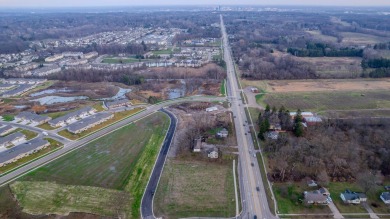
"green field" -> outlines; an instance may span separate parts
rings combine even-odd
[[[272,106],[278,107],[284,106],[290,110],[295,110],[299,109],[304,110],[311,110],[316,112],[330,110],[336,110],[371,109],[390,108],[390,93],[387,91],[366,91],[360,92],[344,91],[336,92],[306,92],[284,93],[269,93],[265,95],[263,102]],[[257,103],[262,104],[261,100]]]
[[[221,82],[220,91],[221,95],[224,96],[226,95],[226,80],[225,79]]]
[[[161,177],[154,202],[154,211],[157,217],[179,218],[184,217],[233,217],[235,214],[235,203],[234,186],[232,164],[232,160],[227,160],[223,162],[211,162],[180,158],[181,159],[168,159],[165,165],[162,177]]]
[[[90,190],[83,187],[66,187],[69,186],[77,186],[96,187],[119,190],[129,195],[131,204],[127,205],[120,209],[115,206],[111,208],[101,209],[96,209],[92,206],[84,206],[83,212],[88,212],[112,216],[118,213],[126,215],[131,218],[139,218],[139,207],[142,195],[167,129],[169,124],[169,119],[165,114],[157,113],[131,124],[98,139],[81,148],[70,153],[22,177],[19,181],[36,181],[38,184],[33,188],[39,188],[39,183],[53,182],[58,183],[54,187],[61,191],[66,191],[67,194],[57,194],[61,199],[56,201],[52,199],[52,194],[41,193],[42,198],[46,198],[52,200],[49,205],[41,208],[39,200],[29,199],[27,208],[44,213],[54,213],[54,208],[56,212],[69,212],[81,210],[72,208],[72,200],[62,200],[62,198],[71,199],[76,199],[81,195],[76,192],[80,189],[89,194],[91,199],[95,199],[99,196],[101,204],[105,202],[105,197],[100,194],[95,192],[95,197],[90,194]],[[63,209],[59,208],[58,203],[67,203]],[[111,192],[102,190],[106,194],[112,194]],[[29,187],[29,192],[34,192],[32,188]]]

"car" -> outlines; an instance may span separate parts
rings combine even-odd
[[[44,131],[41,133],[46,136],[48,136],[48,133]]]
[[[247,135],[247,133],[244,134]]]
[[[260,188],[258,187],[255,188],[257,189],[255,190],[260,191]]]
[[[253,157],[256,158],[256,153],[253,153]]]
[[[252,218],[257,219],[257,215],[253,215],[255,216]]]
[[[153,189],[151,192],[152,197],[155,193],[155,190]]]
[[[254,165],[254,163],[251,163],[252,168]]]

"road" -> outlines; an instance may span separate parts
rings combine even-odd
[[[170,118],[171,122],[167,133],[159,154],[156,161],[151,175],[143,196],[141,206],[141,218],[154,218],[153,209],[153,198],[161,175],[169,148],[175,132],[177,121],[176,117],[168,111],[162,109],[161,111],[167,114]]]
[[[174,104],[186,102],[192,102],[205,101],[209,102],[214,101],[225,101],[227,98],[198,96],[193,96],[195,97],[177,99],[163,102],[159,104],[149,106],[143,111],[135,115],[121,121],[110,126],[100,130],[86,137],[76,141],[70,141],[64,144],[64,147],[46,156],[32,162],[3,176],[0,177],[0,187],[14,180],[35,169],[63,156],[68,153],[74,150],[83,146],[92,141],[110,133],[124,126],[129,124],[142,118],[150,115],[156,112],[161,108]],[[34,131],[41,133],[43,130],[36,127],[32,127],[25,125],[20,125],[20,127],[28,129]],[[56,136],[48,134],[56,140]],[[3,123],[6,124],[10,124],[10,123]],[[13,125],[17,124],[11,123]]]
[[[227,69],[227,87],[228,97],[231,103],[231,108],[234,116],[235,128],[239,152],[240,171],[241,171],[240,177],[241,189],[241,194],[243,205],[243,213],[241,214],[241,218],[255,218],[253,217],[268,219],[276,218],[269,210],[265,189],[261,176],[256,156],[254,152],[254,147],[253,140],[250,134],[248,134],[249,128],[246,117],[244,105],[242,103],[240,93],[243,91],[238,88],[238,83],[235,70],[225,26],[221,14],[221,29],[223,42],[224,58]]]

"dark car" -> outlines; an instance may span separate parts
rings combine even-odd
[[[257,219],[257,215],[254,215],[254,219]]]
[[[251,163],[252,168],[254,165],[254,163]]]
[[[153,189],[151,192],[152,197],[155,193],[155,190]]]
[[[260,191],[260,188],[258,187],[255,188],[257,189],[255,190]]]

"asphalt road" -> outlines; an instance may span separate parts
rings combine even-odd
[[[33,170],[50,162],[76,149],[86,145],[89,142],[99,138],[112,132],[122,127],[142,118],[150,115],[156,112],[163,107],[179,103],[187,102],[212,101],[225,101],[227,98],[217,97],[193,96],[195,97],[177,99],[163,102],[157,105],[152,105],[148,107],[143,111],[137,114],[94,133],[82,139],[75,141],[70,141],[64,144],[64,147],[46,156],[25,165],[5,175],[0,177],[0,186],[2,186]],[[41,132],[45,130],[43,130],[36,127],[24,126],[20,127]],[[55,135],[54,137],[48,132],[50,137],[56,139]],[[11,124],[9,123],[3,123],[6,124]]]
[[[153,198],[157,188],[158,183],[163,169],[167,154],[173,138],[175,131],[177,123],[177,119],[173,114],[168,111],[161,109],[161,111],[167,114],[170,118],[171,122],[167,133],[159,154],[155,163],[155,165],[142,199],[141,208],[141,218],[154,218],[153,209]]]
[[[221,17],[221,27],[223,43],[224,57],[227,68],[227,86],[228,98],[231,103],[231,108],[234,116],[238,147],[239,151],[240,173],[240,185],[243,207],[243,211],[240,216],[242,218],[255,218],[253,217],[268,219],[276,218],[269,210],[265,189],[261,176],[256,156],[254,153],[254,148],[252,136],[251,136],[245,112],[245,108],[242,102],[240,93],[243,91],[239,89],[234,65],[229,44],[228,38],[224,24],[222,14]]]

